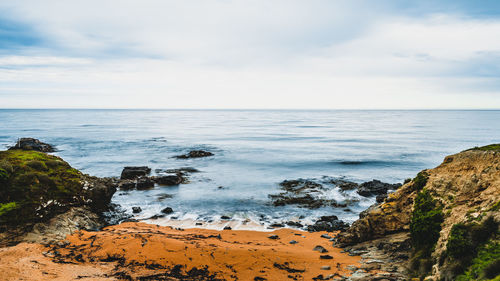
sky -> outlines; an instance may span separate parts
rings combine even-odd
[[[0,0],[0,108],[77,108],[266,109],[500,109],[500,1],[426,0],[415,1],[262,0],[235,1],[223,0],[115,0],[62,1],[58,0]]]

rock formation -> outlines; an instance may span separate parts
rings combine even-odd
[[[425,280],[456,280],[460,274],[460,280],[476,280],[485,276],[488,264],[499,264],[500,252],[498,241],[498,223],[500,219],[500,144],[465,151],[446,157],[441,165],[436,168],[422,171],[412,180],[387,197],[381,204],[374,205],[360,215],[359,219],[345,232],[337,237],[338,245],[344,246],[355,245],[361,242],[391,237],[394,233],[408,234],[412,247],[410,263],[406,264],[408,274],[415,277],[428,278]],[[485,247],[496,254],[490,261],[484,261],[480,270],[472,271],[481,252]],[[468,250],[464,255],[468,257],[453,255],[454,248],[462,249],[461,243],[470,244]],[[490,276],[500,273],[496,267],[496,274],[494,268],[488,269]],[[470,242],[471,239],[478,242]]]

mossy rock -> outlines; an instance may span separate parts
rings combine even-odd
[[[0,222],[7,223],[20,223],[28,221],[35,221],[50,217],[53,214],[66,209],[70,206],[80,204],[83,202],[82,192],[83,194],[82,174],[60,158],[55,156],[36,151],[18,150],[0,151]]]

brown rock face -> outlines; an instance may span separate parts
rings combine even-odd
[[[406,184],[386,198],[383,203],[371,207],[360,215],[360,219],[355,222],[345,233],[341,233],[338,237],[339,244],[343,246],[352,245],[362,242],[384,237],[392,233],[409,231],[410,222],[413,210],[413,204],[418,192],[423,188],[430,192],[443,208],[444,221],[441,225],[440,237],[431,256],[436,260],[445,251],[450,231],[453,225],[459,223],[480,222],[492,216],[496,221],[500,221],[500,212],[493,207],[500,202],[500,151],[492,150],[486,151],[479,149],[473,149],[446,157],[441,165],[433,169],[425,170],[429,178],[422,186],[418,187],[417,178]],[[440,265],[434,264],[432,275],[439,280],[441,273]]]

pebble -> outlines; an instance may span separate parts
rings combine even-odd
[[[294,240],[292,240],[288,243],[293,244],[297,244],[298,242]]]
[[[327,239],[331,239],[332,237],[327,234],[323,234],[319,237]]]
[[[314,249],[313,247],[313,251],[317,251],[321,253],[327,253],[328,251],[323,247],[319,245],[317,245]]]
[[[333,257],[329,255],[322,255],[321,254],[320,259],[333,259]]]
[[[273,239],[274,240],[279,239],[279,236],[277,235],[272,235],[268,236],[269,239]]]
[[[332,268],[329,266],[323,266],[322,265],[321,270],[329,270]]]

